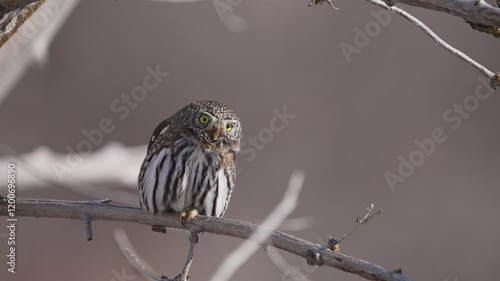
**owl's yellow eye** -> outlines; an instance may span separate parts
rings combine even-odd
[[[201,115],[199,119],[200,123],[205,124],[209,123],[210,118],[208,117],[210,116],[205,115]]]
[[[227,132],[229,132],[233,129],[234,125],[232,123],[228,123],[226,127]]]

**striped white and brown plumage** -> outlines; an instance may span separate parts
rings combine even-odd
[[[226,211],[235,183],[235,156],[239,149],[241,134],[241,130],[239,118],[226,105],[211,101],[202,101],[191,103],[158,125],[150,141],[147,154],[140,171],[139,178],[139,200],[142,208],[152,213],[175,212],[181,212],[196,209],[200,214],[209,216],[222,217]],[[207,116],[211,120],[206,124],[200,123],[201,116]]]

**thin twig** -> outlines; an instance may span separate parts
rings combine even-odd
[[[357,230],[361,228],[362,226],[366,224],[373,218],[377,216],[383,212],[382,208],[376,212],[372,214],[371,213],[373,209],[374,205],[375,204],[371,204],[367,207],[367,211],[365,215],[361,218],[356,219],[356,223],[349,231],[342,235],[343,236],[332,238],[334,237],[329,237],[328,242],[328,248],[332,250],[341,242],[347,238]]]
[[[87,241],[91,241],[93,237],[92,236],[92,218],[90,214],[86,213],[85,212],[84,218],[86,230],[87,237]]]
[[[148,225],[158,225],[185,230],[179,219],[179,215],[174,213],[165,214],[160,216],[151,214],[138,208],[118,206],[100,203],[79,203],[72,201],[16,198],[16,217],[42,217],[75,219],[82,220],[85,213],[89,213],[95,222],[100,220],[130,222]],[[277,248],[302,257],[307,258],[309,250],[316,251],[320,256],[324,265],[361,276],[369,280],[392,281],[411,281],[409,277],[395,271],[387,269],[375,264],[352,257],[334,252],[322,246],[279,231],[274,231],[263,244]],[[198,227],[200,232],[212,233],[244,239],[248,239],[259,227],[255,225],[235,220],[207,217],[199,215],[193,224]],[[0,216],[7,216],[7,203],[5,197],[0,196]]]
[[[229,280],[239,267],[253,255],[259,248],[259,247],[288,216],[291,212],[295,209],[300,191],[302,189],[304,178],[303,172],[296,171],[292,175],[286,192],[282,201],[264,221],[253,235],[226,258],[211,279],[213,281],[224,281]]]
[[[195,247],[198,242],[198,229],[196,225],[195,225],[191,227],[189,240],[190,242],[190,246],[188,254],[185,265],[182,272],[180,276],[180,280],[182,281],[186,281],[188,277],[189,270],[193,261],[195,249]]]

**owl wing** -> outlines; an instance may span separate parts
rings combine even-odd
[[[183,190],[182,185],[187,183],[183,179],[185,169],[180,168],[185,166],[186,159],[189,153],[183,153],[190,144],[187,142],[178,142],[183,137],[172,127],[163,127],[159,126],[155,131],[157,137],[153,137],[149,145],[148,152],[143,162],[139,176],[140,207],[154,213],[162,212],[174,208],[172,204],[176,204],[181,190]],[[180,209],[183,209],[181,205]]]
[[[172,118],[167,118],[169,119],[166,119],[159,124],[154,131],[151,138],[149,142],[147,151],[149,152],[154,143],[160,138],[160,136],[166,134],[169,129],[169,128],[172,124]]]

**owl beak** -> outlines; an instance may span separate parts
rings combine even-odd
[[[213,141],[215,141],[224,136],[225,132],[222,124],[216,124],[218,125],[214,125],[211,131],[211,136]]]

